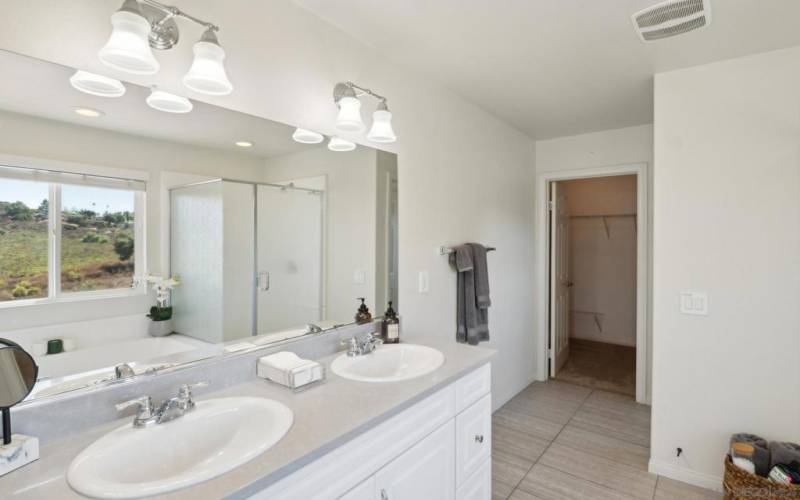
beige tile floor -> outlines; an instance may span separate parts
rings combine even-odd
[[[493,500],[568,500],[591,499],[697,500],[723,498],[720,494],[648,473],[650,429],[650,408],[636,403],[631,397],[552,380],[546,383],[534,382],[495,413],[493,419]]]

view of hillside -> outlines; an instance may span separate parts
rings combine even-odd
[[[62,211],[61,283],[63,291],[81,291],[130,287],[134,271],[134,244],[133,213],[129,211],[105,212],[101,213],[88,209],[66,209]],[[45,198],[37,207],[31,207],[20,201],[0,201],[0,301],[31,298],[46,297],[48,285],[48,203]]]

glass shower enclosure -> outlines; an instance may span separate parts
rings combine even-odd
[[[171,274],[180,278],[182,284],[173,291],[175,331],[213,343],[221,343],[256,335],[300,328],[324,318],[324,226],[325,190],[285,184],[261,184],[227,180],[215,180],[173,188],[170,192],[170,258]]]

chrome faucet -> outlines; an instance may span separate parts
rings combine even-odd
[[[117,411],[122,411],[133,406],[139,406],[138,411],[133,421],[133,427],[138,428],[142,428],[171,421],[181,417],[195,408],[196,404],[193,398],[192,389],[209,386],[209,382],[205,381],[193,384],[180,385],[177,396],[164,401],[155,409],[151,396],[142,396],[116,405]]]
[[[115,366],[115,378],[118,379],[128,378],[136,375],[136,374],[132,367],[128,363],[124,363]]]
[[[323,329],[317,325],[313,323],[310,323],[306,325],[306,333],[309,334],[313,334],[320,333],[324,330]]]
[[[366,334],[361,336],[357,335],[351,338],[340,341],[340,345],[347,346],[347,356],[351,357],[365,355],[373,352],[377,347],[384,342],[373,334]]]

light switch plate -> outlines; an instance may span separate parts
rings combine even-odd
[[[426,270],[422,271],[419,271],[418,278],[418,287],[419,293],[423,294],[429,292],[429,272]]]
[[[366,271],[362,269],[357,269],[356,271],[355,269],[353,276],[353,280],[354,284],[365,284],[366,282]]]
[[[680,293],[680,312],[684,314],[697,315],[708,315],[708,296],[706,292],[695,292],[688,291]]]

